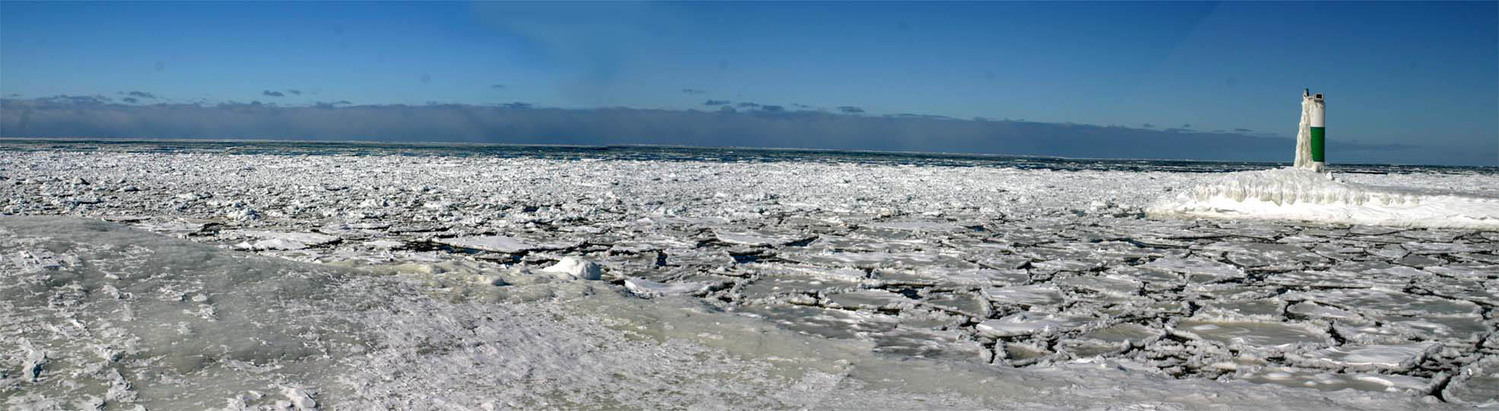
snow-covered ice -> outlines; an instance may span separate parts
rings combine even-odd
[[[370,408],[1265,408],[1378,409],[1492,405],[1499,367],[1499,235],[1482,217],[1499,193],[1499,172],[1466,170],[1341,173],[1311,181],[1276,170],[1221,174],[1202,168],[1125,171],[1083,162],[1032,168],[871,161],[810,155],[775,161],[660,160],[647,155],[489,156],[281,148],[252,155],[205,150],[87,149],[86,145],[9,143],[0,161],[0,375],[0,402],[7,408]],[[1439,211],[1467,217],[1443,220]]]
[[[1499,196],[1482,196],[1471,193],[1447,192],[1418,187],[1387,187],[1339,181],[1331,175],[1303,169],[1285,168],[1270,170],[1232,173],[1202,184],[1153,205],[1149,210],[1151,214],[1226,218],[1274,219],[1329,223],[1384,225],[1402,227],[1462,228],[1499,230]]]
[[[597,280],[602,279],[602,269],[597,263],[585,260],[575,257],[566,257],[552,266],[542,269],[541,271],[558,275],[560,277],[566,279]]]

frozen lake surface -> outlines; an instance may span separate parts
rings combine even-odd
[[[375,407],[460,408],[1103,408],[1409,408],[1499,405],[1499,234],[1481,224],[1445,224],[1438,212],[1420,215],[1430,224],[1277,215],[1261,219],[1265,204],[1175,203],[1180,213],[1159,213],[1161,204],[1186,199],[1270,198],[1246,184],[1274,165],[744,150],[268,143],[160,143],[0,141],[0,364],[0,402],[11,408]],[[1479,222],[1499,188],[1494,168],[1334,167],[1336,184],[1438,204],[1457,192]],[[1364,204],[1347,196],[1312,204]]]

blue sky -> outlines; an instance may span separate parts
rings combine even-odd
[[[255,101],[291,106],[344,100],[357,104],[489,104],[519,102],[558,108],[614,107],[713,110],[704,101],[723,100],[836,112],[840,106],[857,106],[872,116],[904,113],[1138,127],[1241,131],[1253,135],[1294,136],[1302,87],[1327,94],[1329,138],[1372,144],[1415,144],[1453,150],[1485,150],[1499,162],[1499,4],[1494,2],[1406,3],[1233,2],[1229,3],[509,3],[26,3],[0,3],[0,92],[11,99],[66,95],[102,95],[118,99],[131,90],[158,96],[140,103]]]

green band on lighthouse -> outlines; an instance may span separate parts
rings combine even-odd
[[[1324,154],[1325,142],[1325,127],[1311,127],[1310,130],[1311,157],[1313,162],[1325,162]]]

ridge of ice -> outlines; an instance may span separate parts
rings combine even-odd
[[[1147,214],[1154,217],[1180,216],[1213,218],[1282,220],[1405,227],[1442,228],[1463,228],[1499,231],[1499,199],[1461,193],[1409,188],[1391,188],[1339,181],[1329,175],[1302,169],[1282,168],[1269,170],[1230,173],[1158,201],[1147,210]]]

